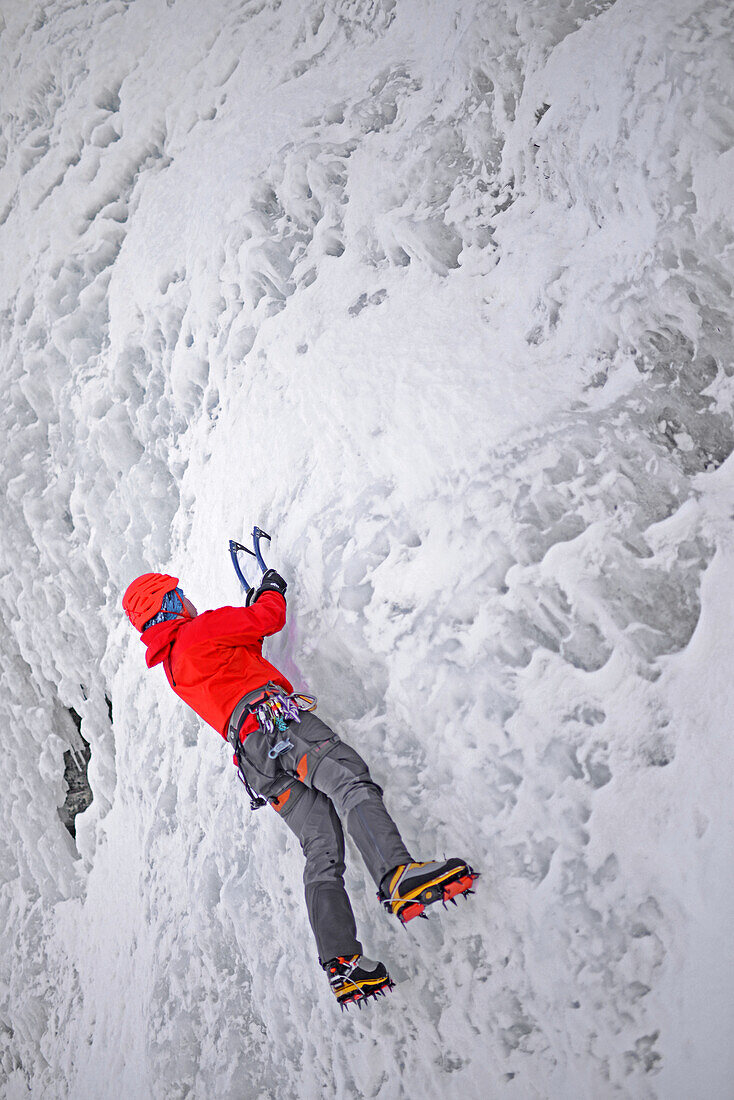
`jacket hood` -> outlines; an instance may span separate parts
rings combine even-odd
[[[149,668],[161,663],[168,657],[175,642],[179,631],[190,619],[178,618],[157,624],[151,627],[140,636],[146,647],[146,663]]]

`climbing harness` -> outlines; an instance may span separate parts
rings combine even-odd
[[[285,734],[290,721],[300,722],[300,711],[313,711],[317,703],[316,697],[297,692],[288,694],[278,685],[270,682],[264,687],[248,694],[235,707],[229,724],[227,738],[235,752],[234,761],[237,767],[239,776],[250,798],[250,804],[253,811],[267,804],[267,799],[253,791],[246,777],[243,765],[244,744],[240,739],[240,731],[247,716],[254,715],[258,723],[258,733],[267,737],[274,732]],[[273,760],[293,747],[291,740],[283,736],[268,750],[268,757]]]

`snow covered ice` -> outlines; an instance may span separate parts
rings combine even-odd
[[[734,214],[734,13],[727,0],[4,0],[0,7],[0,327],[2,438],[0,544],[0,927],[0,1075],[2,1096],[77,1100],[290,1097],[726,1100],[734,1087],[732,780],[734,565]],[[270,559],[289,580],[289,624],[268,651],[294,683],[319,695],[319,714],[363,753],[417,857],[463,854],[482,874],[475,897],[405,932],[382,912],[353,847],[346,877],[367,954],[385,960],[398,983],[390,998],[340,1016],[316,959],[301,892],[301,851],[274,813],[251,815],[225,745],[172,695],[119,610],[122,591],[139,571],[174,572],[199,608],[241,602],[226,543],[259,523],[274,535]],[[64,753],[81,747],[71,710],[91,748],[91,802],[70,837],[58,812],[65,802]]]

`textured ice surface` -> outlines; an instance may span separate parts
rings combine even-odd
[[[7,3],[0,18],[0,359],[2,435],[0,557],[0,924],[0,1063],[7,1097],[468,1097],[724,1099],[732,1082],[731,654],[733,515],[734,19],[726,0],[472,0],[166,0]],[[381,913],[353,848],[347,877],[366,951],[387,961],[399,984],[389,1001],[340,1017],[316,961],[301,895],[301,854],[274,814],[250,815],[221,742],[170,694],[119,614],[120,592],[140,570],[174,571],[200,608],[240,600],[225,545],[257,522],[274,533],[272,556],[289,580],[289,625],[269,651],[295,681],[319,694],[321,715],[365,754],[410,847],[423,857],[460,852],[484,873],[475,899],[405,934]],[[58,812],[65,800],[64,753],[77,744],[69,709],[81,714],[94,799],[69,837]]]

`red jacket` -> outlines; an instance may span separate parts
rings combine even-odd
[[[261,655],[264,636],[275,634],[283,628],[286,618],[286,601],[280,593],[266,590],[251,607],[224,607],[203,613],[192,619],[173,619],[151,627],[141,636],[147,648],[146,661],[149,668],[162,663],[169,683],[177,695],[226,738],[229,719],[236,704],[244,695],[272,681],[291,693],[294,689],[287,679]],[[250,716],[243,726],[242,737],[257,726],[256,720]]]

